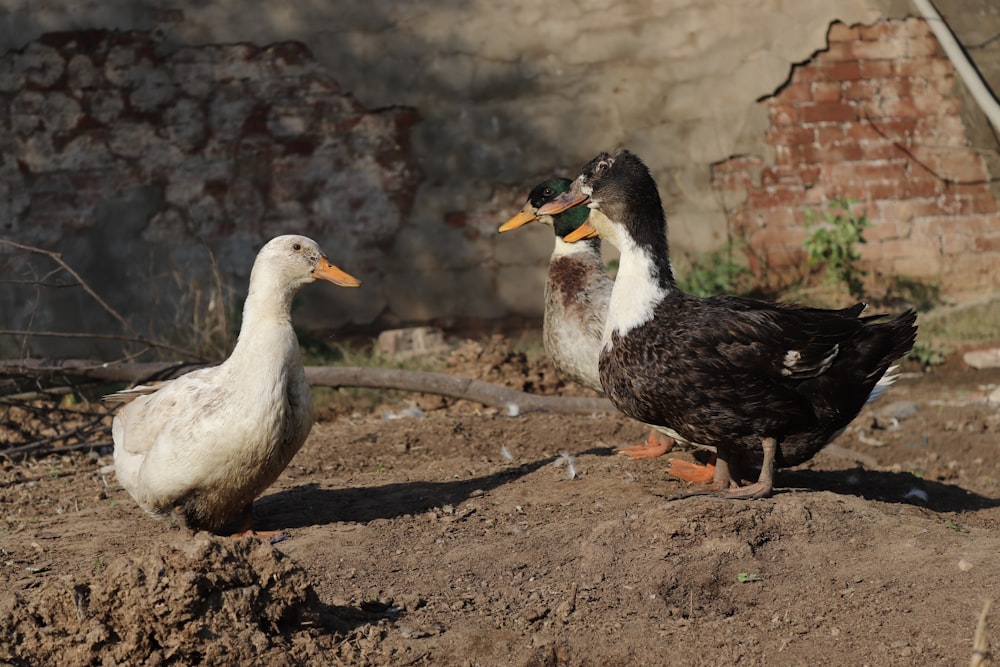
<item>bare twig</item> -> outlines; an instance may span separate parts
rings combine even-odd
[[[76,271],[63,260],[60,253],[19,243],[8,239],[0,239],[0,244],[7,245],[24,251],[47,256],[55,262],[78,282],[81,288],[97,302],[104,310],[121,324],[125,330],[138,338],[138,334],[127,320],[123,317],[91,288]]]
[[[584,414],[615,411],[610,402],[602,398],[542,396],[530,394],[487,382],[444,374],[394,369],[355,367],[325,367],[311,366],[306,368],[307,378],[311,385],[331,387],[361,387],[399,390],[440,395],[473,401],[507,410],[512,414],[531,412],[551,412]],[[0,374],[56,375],[76,375],[96,380],[140,383],[171,378],[202,365],[154,362],[130,363],[104,363],[87,360],[55,360],[27,359],[0,362]]]
[[[981,612],[975,631],[973,653],[970,663],[970,667],[985,667],[990,664],[991,660],[990,640],[987,622],[988,615],[991,608],[992,600],[987,600]]]

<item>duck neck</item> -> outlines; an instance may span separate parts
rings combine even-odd
[[[298,288],[282,285],[280,281],[252,273],[247,297],[244,305],[241,329],[231,358],[240,358],[246,356],[261,359],[272,357],[278,352],[286,349],[289,336],[294,340],[294,332],[291,322],[291,302]]]
[[[601,258],[601,242],[599,238],[591,238],[569,243],[557,236],[555,240],[555,244],[551,258],[552,260],[565,257],[576,259],[595,261],[599,263],[603,266],[603,262]]]
[[[603,338],[604,345],[609,345],[613,333],[622,336],[652,320],[657,307],[667,295],[675,291],[676,287],[668,255],[665,234],[658,244],[641,243],[625,232],[619,235],[620,245],[619,267],[611,297]]]

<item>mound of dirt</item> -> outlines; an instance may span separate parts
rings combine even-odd
[[[7,619],[0,631],[0,659],[40,664],[82,665],[127,664],[137,656],[147,656],[144,664],[297,664],[317,650],[311,631],[321,627],[321,604],[304,571],[264,540],[216,538],[202,532],[189,539],[151,548],[138,556],[117,558],[91,577],[76,575],[50,579],[38,586],[0,599],[0,614]]]

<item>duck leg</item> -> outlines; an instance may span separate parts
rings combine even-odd
[[[271,538],[280,535],[280,531],[256,531],[251,528],[253,502],[249,502],[244,508],[241,513],[237,531],[231,534],[232,538],[248,537]]]
[[[659,432],[652,428],[645,443],[639,445],[617,449],[617,453],[628,457],[633,460],[652,458],[658,457],[672,450],[675,443],[674,439]]]
[[[777,441],[773,438],[767,437],[762,439],[763,461],[760,474],[756,483],[742,487],[721,488],[714,494],[721,498],[734,499],[752,499],[769,497],[772,493],[773,487],[775,460],[777,449]]]
[[[738,476],[735,472],[735,466],[730,465],[728,453],[725,448],[720,446],[717,450],[714,465],[712,465],[712,477],[710,481],[706,479],[705,483],[678,493],[675,498],[683,498],[701,495],[719,495],[727,491],[739,489]],[[672,465],[676,463],[675,459],[671,461]],[[688,464],[693,467],[697,464]]]

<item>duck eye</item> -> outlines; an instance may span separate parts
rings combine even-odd
[[[611,160],[601,160],[597,165],[595,169],[595,174],[600,175],[609,169],[611,165]]]
[[[546,188],[543,193],[544,196],[548,197],[553,195],[554,191],[550,188]]]
[[[293,250],[298,251],[300,251],[302,248],[301,244],[297,243],[293,244]]]

